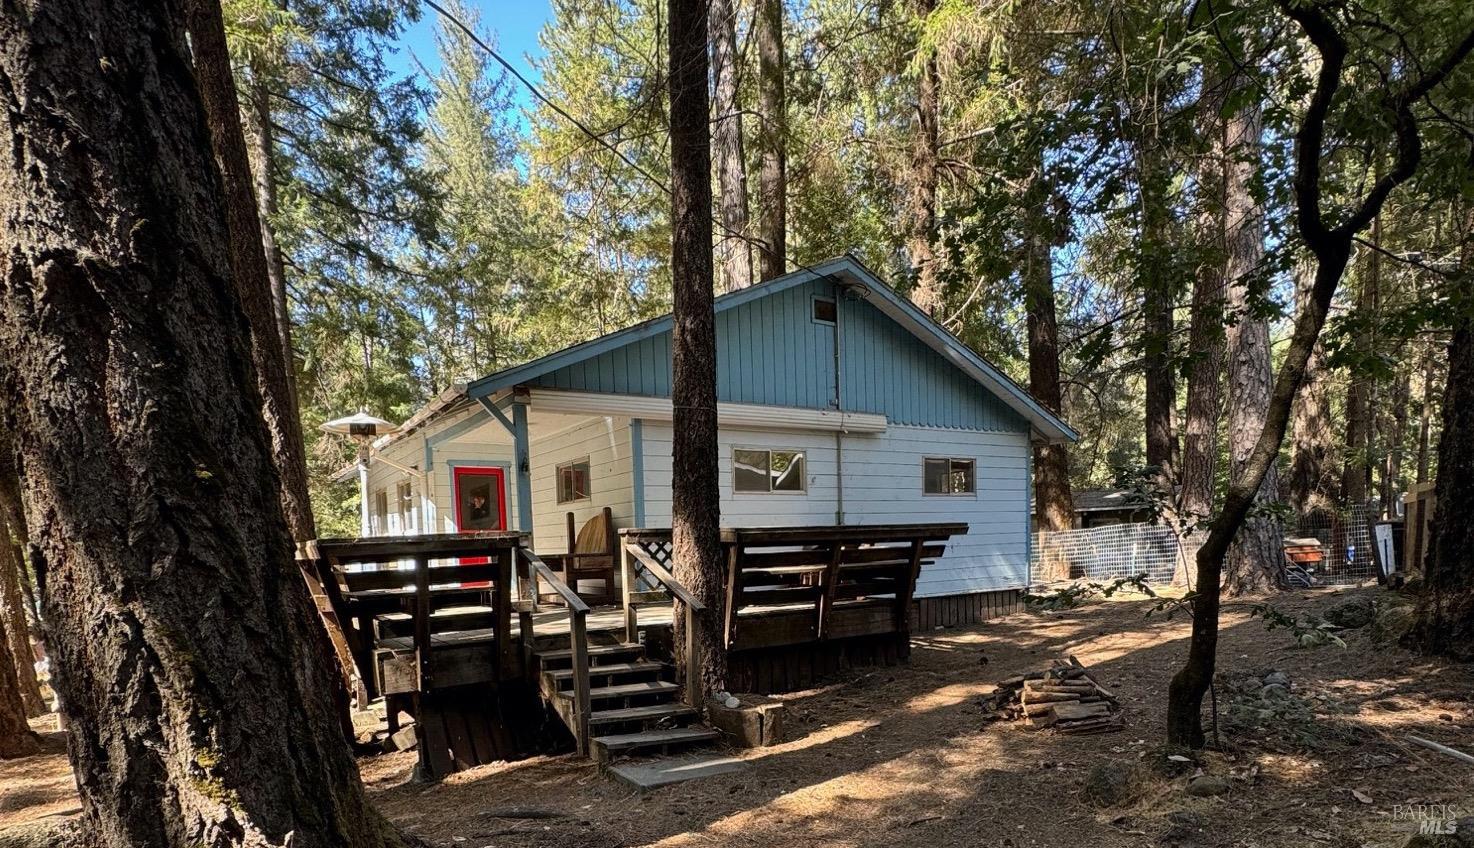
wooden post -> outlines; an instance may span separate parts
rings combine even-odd
[[[830,610],[833,603],[837,584],[838,570],[842,557],[844,546],[842,540],[837,539],[832,543],[830,560],[824,573],[822,592],[818,600],[818,615],[816,629],[816,637],[821,641],[827,638],[827,628]]]
[[[685,641],[685,660],[686,678],[684,682],[685,697],[687,704],[699,710],[701,706],[702,694],[701,677],[696,636],[696,611],[690,603],[683,605],[685,613],[685,625],[684,629]]]
[[[728,564],[726,585],[724,617],[724,648],[730,650],[737,636],[737,609],[741,594],[740,575],[742,542],[734,540],[727,547]]]
[[[896,627],[901,633],[909,634],[909,611],[922,560],[926,539],[919,537],[912,541],[912,548],[907,582],[897,593]]]
[[[508,679],[516,674],[515,664],[516,658],[510,636],[511,612],[511,600],[510,587],[512,579],[513,559],[517,546],[509,547],[504,546],[495,552],[498,568],[493,590],[494,630],[498,652],[498,680]]]
[[[582,610],[570,610],[570,625],[571,655],[574,689],[574,720],[572,729],[575,735],[578,754],[585,756],[589,755],[589,727],[591,708],[586,612]]]
[[[521,602],[518,606],[519,638],[524,674],[529,674],[532,668],[532,658],[535,634],[533,615],[536,605],[536,589],[532,571],[525,558],[519,558],[516,564],[518,583],[518,594]]]
[[[624,612],[625,632],[625,642],[633,644],[638,642],[638,610],[631,602],[631,595],[634,590],[635,578],[632,558],[628,555],[627,545],[634,543],[627,539],[622,539],[619,544],[619,551],[622,587],[622,600]]]
[[[415,652],[417,664],[417,689],[413,696],[419,769],[421,776],[431,776],[434,767],[429,752],[431,741],[426,731],[429,720],[427,708],[433,683],[432,652],[429,618],[429,559],[424,555],[415,557],[415,592],[412,616]],[[371,638],[366,630],[365,639]]]

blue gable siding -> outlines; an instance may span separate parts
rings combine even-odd
[[[1027,433],[1028,424],[1003,402],[902,327],[862,299],[839,298],[839,315],[843,406],[848,410],[884,414],[895,424]],[[718,398],[726,402],[824,409],[835,407],[835,327],[812,321],[812,298],[835,297],[835,285],[828,280],[814,280],[744,302],[716,314]],[[532,378],[529,385],[545,388],[661,397],[670,395],[670,332],[665,330]]]
[[[810,408],[831,408],[834,400],[834,328],[811,320],[811,299],[816,295],[831,296],[833,285],[826,281],[815,281],[769,294],[716,314],[718,380],[718,399],[727,402],[776,405]],[[547,388],[667,397],[670,392],[670,332],[662,332],[558,369],[531,381],[531,385]]]
[[[996,396],[982,387],[930,347],[863,300],[840,297],[839,307],[844,408],[853,411],[885,414],[890,422],[903,425],[932,426],[1008,432],[1029,432],[1028,423]]]

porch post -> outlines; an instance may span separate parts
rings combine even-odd
[[[369,537],[371,529],[368,472],[368,451],[366,447],[360,449],[357,460],[360,495],[360,537]]]
[[[530,474],[530,441],[528,431],[528,398],[524,395],[514,397],[512,408],[512,417],[514,444],[514,471],[516,479],[518,530],[525,533],[531,533],[533,524],[532,493]]]

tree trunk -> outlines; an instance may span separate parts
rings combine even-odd
[[[938,317],[942,299],[935,249],[939,171],[939,122],[940,118],[938,62],[934,51],[929,51],[922,63],[917,83],[917,105],[905,221],[907,251],[916,282],[910,299],[929,316]],[[935,0],[916,0],[916,15],[923,23],[935,8]]]
[[[251,330],[252,352],[264,417],[281,481],[281,500],[294,540],[305,541],[316,537],[308,487],[305,452],[297,408],[288,377],[291,350],[284,342],[263,243],[264,225],[257,208],[252,175],[220,6],[217,0],[191,0],[188,4],[191,45],[200,97],[204,107],[215,160],[223,181],[233,277]]]
[[[1352,370],[1345,403],[1346,433],[1346,451],[1342,479],[1342,496],[1344,505],[1348,507],[1367,504],[1372,480],[1372,402],[1373,384],[1364,362],[1358,362]],[[1377,250],[1367,249],[1362,267],[1356,313],[1364,321],[1370,322],[1377,315],[1380,283],[1381,255]],[[1374,336],[1368,323],[1357,335],[1354,348],[1361,360],[1373,355]],[[1374,220],[1370,239],[1375,246],[1380,240],[1380,226]]]
[[[1437,372],[1437,358],[1433,352],[1436,348],[1430,344],[1424,358],[1424,372],[1420,392],[1420,407],[1415,482],[1422,485],[1428,481],[1430,473],[1431,428],[1436,395],[1434,389]]]
[[[284,257],[274,233],[273,223],[278,211],[277,188],[272,166],[275,143],[269,92],[262,71],[252,69],[249,85],[250,93],[242,115],[243,130],[246,136],[249,161],[254,184],[261,238],[272,301],[273,316],[281,347],[289,398],[294,420],[299,420],[295,357],[293,350],[291,324]]]
[[[27,719],[27,710],[15,670],[8,634],[4,622],[0,622],[0,760],[27,756],[40,752],[39,737],[31,731]]]
[[[1403,369],[1393,384],[1383,422],[1382,455],[1380,497],[1380,513],[1385,518],[1393,518],[1402,494],[1403,461],[1410,395],[1410,375]]]
[[[23,578],[19,549],[14,545],[6,522],[0,519],[0,622],[9,640],[10,655],[13,661],[18,688],[27,717],[38,717],[50,711],[43,697],[35,671],[35,658],[31,644],[31,630],[21,587]]]
[[[1253,101],[1227,120],[1225,277],[1229,306],[1238,317],[1227,328],[1229,469],[1230,487],[1248,480],[1248,465],[1265,424],[1273,381],[1268,321],[1249,315],[1249,289],[1264,257],[1263,210],[1250,191],[1259,160],[1261,124],[1259,103]],[[1283,533],[1279,521],[1263,514],[1246,519],[1230,549],[1225,587],[1230,596],[1270,590],[1278,587],[1283,557]],[[1271,462],[1258,486],[1258,503],[1278,500],[1277,472]]]
[[[1203,83],[1204,93],[1198,106],[1201,134],[1211,141],[1198,175],[1200,190],[1198,221],[1198,241],[1202,248],[1195,272],[1185,375],[1187,381],[1182,451],[1180,461],[1179,520],[1186,525],[1187,552],[1195,551],[1203,535],[1198,528],[1212,516],[1219,449],[1218,426],[1223,404],[1222,376],[1224,369],[1224,287],[1223,266],[1225,226],[1223,122],[1220,116],[1219,82],[1210,78]]]
[[[729,292],[752,285],[752,254],[748,232],[749,225],[746,169],[742,131],[742,112],[739,100],[740,57],[737,46],[736,29],[737,8],[734,0],[710,0],[709,13],[714,118],[713,123],[713,146],[716,154],[722,230],[717,236],[717,250],[722,269],[724,289]]]
[[[1048,185],[1041,172],[1032,181],[1028,196],[1023,279],[1027,322],[1030,393],[1054,414],[1062,414],[1063,396],[1060,375],[1056,305],[1053,285],[1051,248],[1054,225],[1049,217]],[[1040,531],[1069,530],[1075,522],[1070,478],[1068,446],[1061,444],[1047,444],[1034,447],[1034,470],[1035,509]]]
[[[111,846],[285,845],[370,846],[401,843],[367,802],[331,703],[335,677],[294,558],[252,359],[249,327],[232,274],[227,214],[179,7],[151,2],[56,0],[0,9],[0,133],[16,141],[9,166],[0,171],[0,388],[21,460],[31,544],[52,643],[52,661],[88,829],[95,844]]]
[[[1176,441],[1172,423],[1176,400],[1172,346],[1176,289],[1168,228],[1170,219],[1165,168],[1152,149],[1138,154],[1142,164],[1140,177],[1142,246],[1138,258],[1139,282],[1143,297],[1143,354],[1145,393],[1145,461],[1163,483],[1171,480],[1176,450]],[[1143,146],[1155,143],[1147,140]]]
[[[762,282],[786,273],[786,145],[787,135],[785,85],[785,68],[782,0],[757,0],[754,27],[759,56],[759,105],[760,117],[757,138],[760,159],[758,236],[759,246],[759,277]]]
[[[719,535],[720,501],[718,482],[715,318],[713,305],[711,189],[707,83],[706,10],[705,0],[669,0],[669,53],[670,139],[672,162],[672,272],[673,286],[672,381],[673,421],[672,522],[675,576],[703,602],[706,611],[696,616],[696,643],[701,669],[683,668],[685,684],[708,693],[725,687],[726,657],[721,628],[725,569]],[[684,604],[676,609],[676,645],[687,639]]]
[[[1424,587],[1408,642],[1425,652],[1447,655],[1466,662],[1474,659],[1474,522],[1467,519],[1474,506],[1474,318],[1466,308],[1459,310],[1447,352],[1448,370],[1442,404],[1434,514],[1423,571]],[[1461,273],[1449,283],[1464,288],[1451,300],[1466,304],[1474,284],[1474,246],[1466,242],[1461,260]],[[1468,214],[1468,231],[1474,231],[1474,211]]]
[[[1292,455],[1289,486],[1290,502],[1297,515],[1304,517],[1327,513],[1335,505],[1328,491],[1331,485],[1327,470],[1331,449],[1331,412],[1322,346],[1318,340],[1308,361],[1306,382],[1296,397],[1292,414]],[[1314,263],[1308,257],[1297,265],[1295,303],[1297,312],[1304,310],[1313,283]]]
[[[275,245],[258,210],[246,141],[220,6],[217,0],[191,0],[189,5],[191,46],[216,165],[222,176],[230,241],[232,277],[251,331],[252,356],[266,424],[281,485],[280,499],[294,541],[301,542],[317,538],[307,479],[306,453],[291,379],[290,341],[282,322],[284,305],[276,300],[265,248]],[[351,653],[315,571],[304,562],[300,570],[328,636],[328,642],[341,671],[341,684],[333,692],[346,738],[354,736],[348,693],[355,669]]]

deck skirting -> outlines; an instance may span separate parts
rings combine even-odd
[[[1014,613],[1023,609],[1022,590],[1017,588],[961,594],[918,598],[913,602],[910,618],[911,632],[920,634],[941,627],[950,627],[974,624]]]

